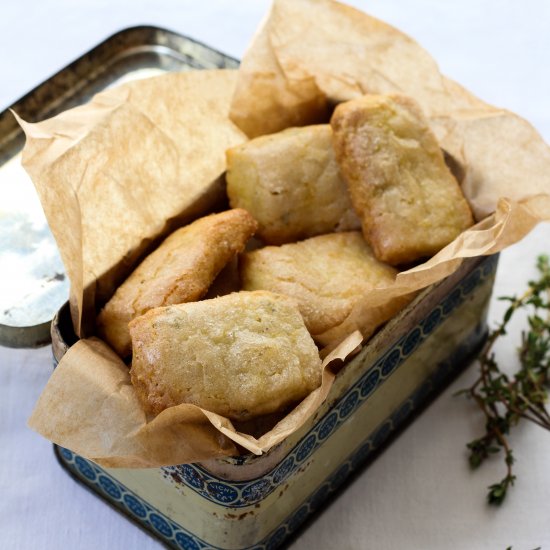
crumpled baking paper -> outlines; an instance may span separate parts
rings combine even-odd
[[[32,124],[19,120],[27,137],[22,162],[36,187],[71,283],[71,311],[77,335],[84,336],[93,334],[96,304],[104,303],[128,274],[129,270],[163,235],[209,209],[225,193],[218,179],[225,169],[225,150],[246,140],[245,136],[226,116],[237,76],[235,71],[217,70],[175,73],[137,81],[99,93],[88,104],[72,109],[44,122]]]
[[[458,172],[462,189],[479,223],[465,232],[426,263],[399,274],[392,288],[376,289],[366,295],[342,324],[315,338],[329,347],[354,330],[368,325],[371,309],[391,298],[423,288],[449,275],[459,267],[462,258],[495,253],[520,240],[540,221],[550,220],[550,148],[528,122],[513,113],[489,105],[440,73],[434,59],[415,41],[395,28],[353,8],[331,0],[275,0],[268,17],[257,32],[241,63],[236,90],[231,106],[231,119],[250,137],[276,132],[291,125],[303,125],[327,122],[331,106],[368,93],[401,93],[413,97],[422,107],[441,146],[451,157]]]
[[[356,349],[362,338],[358,332],[369,317],[369,310],[391,298],[417,291],[455,272],[464,258],[494,253],[522,239],[539,221],[550,219],[550,149],[527,122],[511,113],[488,105],[440,74],[434,61],[416,42],[395,29],[356,10],[330,0],[275,0],[270,14],[256,34],[238,73],[227,71],[199,71],[162,76],[129,84],[98,94],[90,103],[38,124],[21,123],[28,137],[22,160],[36,186],[71,281],[71,303],[75,329],[81,337],[90,336],[97,306],[103,303],[141,257],[170,230],[214,207],[224,191],[218,179],[225,169],[224,150],[254,136],[276,131],[289,126],[327,122],[334,104],[367,93],[401,92],[412,96],[421,104],[443,148],[452,156],[459,169],[462,187],[479,222],[428,261],[398,275],[393,285],[372,290],[341,325],[320,336],[330,348],[343,341],[333,352],[340,360]],[[263,453],[300,427],[314,413],[329,392],[334,377],[326,357],[322,385],[271,430],[257,438],[238,431],[228,419],[188,404],[170,408],[149,419],[139,406],[124,363],[102,341],[84,337],[65,354],[39,400],[29,425],[47,438],[107,467],[149,467],[189,462],[237,453],[237,444],[254,453]]]
[[[239,454],[235,442],[254,454],[261,454],[301,427],[325,400],[335,376],[329,367],[333,361],[344,359],[361,344],[362,336],[357,332],[351,335],[340,346],[324,359],[322,385],[311,393],[270,431],[258,438],[239,432],[229,419],[190,404],[184,404],[168,408],[153,418],[148,417],[141,407],[131,382],[128,368],[120,358],[107,344],[97,338],[81,339],[68,350],[53,373],[38,401],[28,425],[50,440],[106,467],[142,468],[193,462],[221,456]]]

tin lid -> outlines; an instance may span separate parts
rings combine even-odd
[[[54,314],[67,299],[69,292],[68,280],[53,236],[49,228],[33,185],[21,165],[21,153],[19,152],[0,166],[0,345],[15,347],[33,347],[49,343],[49,325]]]
[[[34,347],[49,343],[51,319],[69,296],[69,283],[53,236],[49,228],[32,182],[20,164],[24,137],[11,112],[7,109],[0,113],[0,345],[15,347]],[[111,86],[172,71],[201,68],[234,68],[239,65],[237,61],[188,38],[167,30],[148,26],[141,26],[125,29],[113,35],[39,86],[13,105],[13,109],[25,119],[31,121],[42,120],[88,100],[96,93]]]

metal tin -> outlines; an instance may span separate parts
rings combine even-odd
[[[266,454],[259,457],[251,455],[213,460],[202,463],[150,469],[105,469],[65,449],[57,448],[59,461],[77,479],[171,547],[183,549],[274,549],[288,539],[306,520],[326,503],[327,497],[376,454],[398,429],[402,427],[459,372],[483,342],[486,334],[486,316],[497,264],[497,256],[465,260],[455,274],[425,290],[403,311],[383,327],[339,373],[325,403],[302,428]],[[61,311],[52,326],[55,357],[58,361],[74,338],[67,311]]]
[[[0,287],[0,344],[15,347],[30,347],[48,343],[50,322],[54,314],[68,297],[68,283],[58,250],[30,179],[19,164],[25,137],[10,110],[14,110],[25,120],[35,122],[55,115],[69,108],[87,101],[96,93],[112,85],[170,71],[200,68],[234,68],[239,65],[237,61],[197,42],[170,31],[154,27],[142,26],[120,31],[37,87],[0,114],[0,263],[3,267],[3,278]]]

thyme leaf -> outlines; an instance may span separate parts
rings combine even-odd
[[[520,297],[508,296],[499,298],[509,303],[502,320],[493,331],[489,333],[487,341],[478,358],[479,374],[472,386],[456,393],[472,398],[485,417],[485,434],[467,444],[470,466],[475,469],[491,456],[502,452],[506,469],[504,477],[500,481],[489,486],[487,497],[489,504],[500,506],[517,477],[513,473],[514,455],[509,443],[508,436],[512,428],[522,421],[530,421],[550,431],[550,415],[547,408],[550,368],[550,262],[548,256],[542,255],[536,260],[540,278],[528,282],[528,288]],[[495,357],[493,350],[497,340],[507,334],[508,324],[518,310],[527,310],[527,329],[521,334],[521,344],[518,350],[519,368],[512,376],[502,371]]]

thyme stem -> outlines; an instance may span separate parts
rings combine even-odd
[[[475,402],[485,417],[485,433],[479,438],[468,443],[470,465],[475,469],[492,455],[503,451],[506,468],[505,476],[499,482],[489,486],[488,499],[490,504],[501,504],[505,498],[509,487],[513,485],[516,478],[513,472],[514,456],[508,438],[511,429],[523,419],[550,431],[550,414],[546,407],[550,370],[550,263],[547,256],[539,256],[537,266],[540,276],[538,280],[529,282],[529,288],[519,297],[504,297],[500,299],[510,302],[502,320],[488,336],[487,341],[478,357],[479,373],[473,385],[458,393],[465,394]],[[520,367],[511,377],[501,370],[493,351],[496,342],[506,334],[509,323],[515,313],[521,309],[528,310],[528,330],[523,333],[518,353]],[[541,316],[542,310],[547,315]]]

